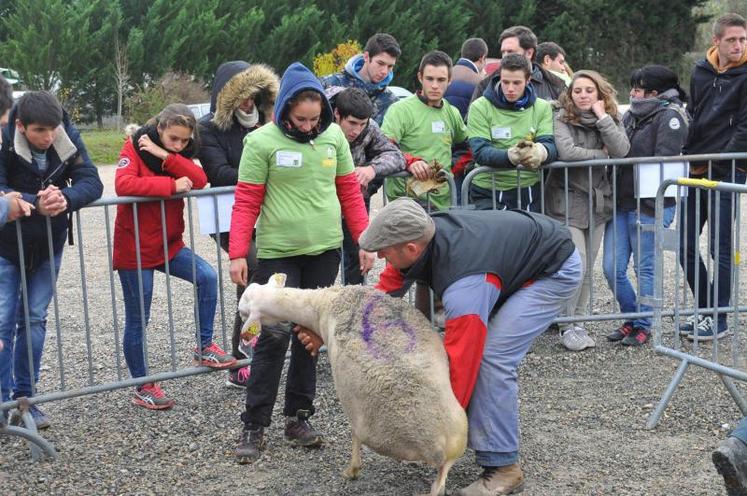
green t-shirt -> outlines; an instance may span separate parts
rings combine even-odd
[[[311,143],[300,143],[285,136],[275,124],[267,124],[246,136],[239,170],[239,181],[266,185],[266,192],[256,227],[258,258],[278,258],[302,255],[314,255],[340,247],[342,241],[341,218],[341,209],[336,193],[335,178],[352,172],[354,167],[348,142],[339,126],[333,124]]]
[[[382,127],[383,134],[398,143],[402,151],[419,157],[426,161],[435,160],[450,172],[451,170],[452,145],[466,141],[466,128],[459,111],[444,99],[442,108],[428,107],[416,94],[395,103],[387,110]],[[439,210],[447,209],[451,204],[451,199],[448,183],[444,183],[436,193],[431,193],[430,200],[433,207]],[[393,178],[386,181],[385,193],[389,199],[406,196],[405,178]],[[427,195],[422,195],[419,199],[425,203]]]
[[[506,150],[525,138],[534,140],[541,136],[553,136],[553,115],[550,103],[542,99],[538,98],[532,106],[523,110],[511,110],[498,108],[485,97],[480,97],[469,106],[467,129],[469,138],[481,138],[489,140],[496,148]],[[532,186],[540,180],[540,173],[536,171],[509,169],[500,169],[495,174],[495,189],[503,191],[520,187]],[[490,174],[480,174],[474,178],[472,184],[489,190],[493,190],[493,181]]]

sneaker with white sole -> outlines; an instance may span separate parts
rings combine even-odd
[[[574,326],[562,332],[560,339],[564,347],[572,351],[581,351],[587,348],[595,347],[595,343],[584,328],[579,326]]]
[[[696,315],[691,315],[687,317],[684,323],[680,324],[679,329],[680,335],[685,336],[692,333],[694,328],[702,323],[706,316],[702,314]]]
[[[132,401],[133,404],[152,410],[165,410],[174,407],[175,401],[167,397],[156,383],[147,383],[136,388],[134,397]]]
[[[218,369],[223,369],[232,367],[237,362],[236,358],[228,354],[213,342],[204,348],[200,352],[196,347],[194,351],[194,359],[197,364]]]
[[[250,366],[246,366],[241,368],[235,369],[229,371],[228,379],[226,381],[226,386],[236,388],[246,389],[250,374]]]
[[[685,338],[691,341],[695,341],[696,337],[696,330],[697,332],[697,339],[700,341],[713,341],[729,335],[730,333],[725,321],[720,321],[715,326],[712,317],[704,317],[697,326],[694,331],[686,334]]]

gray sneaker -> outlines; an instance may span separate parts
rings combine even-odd
[[[747,495],[747,445],[737,438],[729,437],[719,443],[718,447],[712,454],[712,459],[715,467],[719,473],[724,478],[724,482],[728,496],[742,496]]]
[[[595,347],[595,343],[584,328],[579,326],[574,326],[562,332],[560,339],[564,347],[572,351],[581,351],[587,348]]]

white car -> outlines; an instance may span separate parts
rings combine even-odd
[[[388,86],[388,89],[394,93],[394,94],[397,98],[399,100],[406,98],[413,95],[413,93],[405,88],[397,86]]]
[[[208,101],[207,103],[191,104],[186,105],[192,112],[197,120],[201,119],[205,115],[210,114],[210,104]]]

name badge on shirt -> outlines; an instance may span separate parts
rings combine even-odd
[[[492,139],[511,139],[512,135],[511,128],[501,127],[492,127],[491,130],[491,135]]]
[[[293,151],[277,151],[276,154],[276,166],[281,167],[287,167],[298,168],[302,166],[302,153]]]
[[[441,134],[446,132],[446,126],[444,121],[433,121],[432,124],[432,133],[437,134]]]

